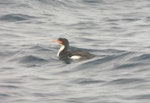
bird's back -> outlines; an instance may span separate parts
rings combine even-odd
[[[72,51],[68,51],[68,55],[69,57],[76,56],[80,56],[81,58],[79,59],[90,59],[94,57],[94,55],[85,51],[81,50],[74,50]]]

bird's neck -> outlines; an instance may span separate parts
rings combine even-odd
[[[67,47],[65,45],[61,45],[61,46],[57,54],[58,58],[60,54],[60,53],[65,52],[67,51]]]

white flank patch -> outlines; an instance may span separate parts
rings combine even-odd
[[[63,45],[62,44],[57,54],[58,58],[60,53],[63,49],[64,51],[65,46]]]
[[[71,56],[70,58],[74,60],[81,59],[81,56]]]

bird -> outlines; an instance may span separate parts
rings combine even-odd
[[[59,59],[64,61],[65,63],[70,64],[71,61],[77,60],[81,60],[90,59],[94,57],[95,57],[95,55],[83,50],[73,50],[69,51],[68,48],[69,50],[69,41],[65,38],[58,38],[57,40],[53,40],[51,41],[56,42],[60,45],[60,49],[58,50],[57,57],[59,57]]]

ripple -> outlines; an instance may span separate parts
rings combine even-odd
[[[2,99],[8,97],[9,97],[11,96],[5,93],[0,93],[0,98]]]
[[[141,20],[142,19],[132,18],[124,18],[126,19],[121,19],[122,21],[129,22],[133,22]]]
[[[105,55],[95,57],[95,58],[88,60],[80,62],[79,62],[72,67],[73,70],[72,71],[76,72],[81,70],[88,69],[92,69],[94,65],[96,68],[97,68],[101,66],[104,67],[102,66],[106,65],[105,68],[110,67],[121,58],[128,56],[130,53],[131,52],[127,52],[123,53],[117,52],[120,54],[111,55],[107,55],[103,56]]]
[[[125,85],[137,83],[142,83],[146,81],[147,80],[136,78],[121,78],[123,79],[118,79],[108,82],[107,85],[119,85],[117,84],[121,85]]]
[[[1,38],[8,39],[9,38],[13,38],[17,39],[18,37],[18,39],[24,37],[16,34],[12,34],[4,33],[2,35],[1,33]]]
[[[100,3],[104,3],[104,0],[81,0],[85,3],[91,4]]]
[[[11,22],[22,21],[29,20],[36,17],[22,14],[8,14],[6,15],[5,15],[1,17],[0,18],[1,21],[6,21]]]
[[[36,56],[31,55],[29,56],[25,56],[19,59],[19,62],[22,63],[32,63],[30,62],[34,63],[33,62],[39,63],[43,62],[47,62],[48,61],[44,59]]]
[[[10,85],[8,84],[6,85],[0,85],[0,87],[5,88],[14,89],[18,89],[19,87],[14,85]]]
[[[132,60],[143,61],[150,61],[150,54],[143,54],[137,57],[132,58]]]
[[[105,82],[106,81],[100,80],[96,80],[88,78],[80,78],[76,80],[73,81],[78,84],[85,85],[92,84],[93,85]]]
[[[0,69],[5,70],[11,70],[16,68],[10,67],[1,67]]]
[[[44,46],[46,45],[36,45],[31,47],[28,49],[32,49],[38,51],[50,51],[50,49],[46,47]]]
[[[41,66],[41,64],[49,63],[47,62],[49,61],[45,59],[37,56],[31,55],[27,55],[25,56],[20,57],[16,58],[18,57],[8,60],[11,62],[19,63],[19,64],[24,66],[27,67],[34,67]]]
[[[124,68],[128,69],[132,69],[132,68],[144,65],[143,63],[125,63],[127,64],[123,64],[115,67],[115,69],[120,69]]]
[[[141,99],[139,100],[143,99],[147,99],[150,100],[150,94],[145,94],[141,95],[131,96],[133,97],[129,99],[134,99],[132,98],[137,99]]]
[[[85,21],[87,22],[77,22],[79,23],[68,25],[70,26],[77,29],[81,30],[86,29],[96,29],[98,26],[99,25],[95,23],[90,21]]]

